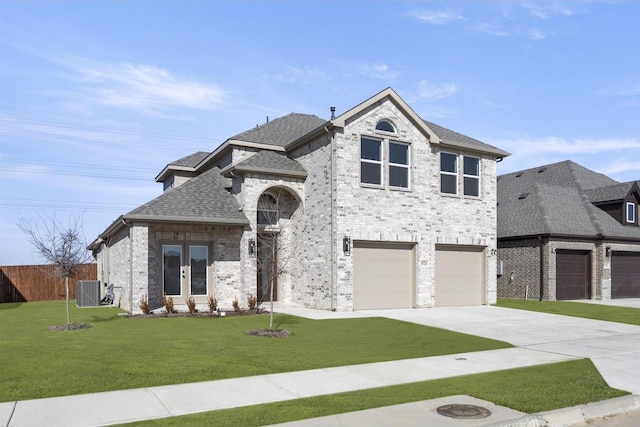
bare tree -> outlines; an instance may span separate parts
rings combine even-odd
[[[54,214],[48,217],[40,216],[38,221],[22,219],[18,222],[18,226],[24,233],[39,255],[48,263],[56,266],[56,274],[65,279],[66,317],[67,325],[70,324],[69,293],[69,279],[74,273],[78,266],[87,262],[91,259],[82,230],[82,222],[80,217],[70,216],[66,224],[62,222]]]
[[[278,279],[289,273],[289,269],[293,256],[292,239],[288,236],[290,220],[298,204],[287,190],[279,189],[274,189],[262,195],[259,199],[257,208],[258,214],[258,231],[257,235],[258,251],[256,263],[260,278],[267,283],[270,306],[270,315],[269,330],[273,330],[273,303]],[[262,304],[267,295],[262,294],[257,303]],[[257,285],[263,287],[262,282]]]

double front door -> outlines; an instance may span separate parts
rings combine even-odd
[[[177,244],[166,244],[162,246],[163,268],[162,274],[164,295],[172,297],[208,296],[209,245],[203,244]]]

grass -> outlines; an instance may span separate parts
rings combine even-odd
[[[129,318],[118,316],[120,310],[113,308],[72,308],[71,321],[92,323],[91,329],[62,332],[49,331],[49,326],[65,322],[64,301],[43,302],[0,304],[0,335],[1,339],[0,364],[3,371],[0,380],[0,402],[219,379],[448,354],[511,347],[508,343],[382,318],[315,321],[281,314],[275,317],[276,326],[290,331],[293,335],[284,339],[272,339],[246,335],[247,330],[268,327],[268,316],[237,316],[222,318]]]
[[[309,398],[204,413],[128,424],[128,426],[205,426],[220,427],[243,426],[261,426],[372,408],[461,394],[466,394],[527,413],[539,412],[622,396],[629,393],[609,388],[589,359],[574,361],[451,378]]]
[[[499,299],[497,305],[501,307],[518,309],[556,314],[615,322],[636,325],[640,325],[640,309],[634,308],[576,302],[562,301],[547,301],[508,299]]]

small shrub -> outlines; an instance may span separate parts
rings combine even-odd
[[[252,310],[256,307],[257,301],[257,300],[256,296],[249,294],[247,300],[248,298],[248,306],[250,310]]]
[[[239,302],[237,298],[237,297],[232,301],[232,305],[235,312],[236,312],[240,311],[240,307]]]
[[[139,302],[139,307],[142,311],[144,314],[148,314],[151,312],[150,305],[148,299],[146,295],[145,295],[143,296],[142,296]]]
[[[168,296],[165,295],[164,301],[165,309],[167,313],[173,313],[174,311],[174,303],[172,298]]]
[[[214,295],[210,295],[212,294],[208,295],[208,303],[210,311],[210,312],[214,312],[217,311],[217,300]]]
[[[196,309],[196,304],[195,300],[193,296],[191,296],[185,299],[189,312],[193,315],[197,310]]]

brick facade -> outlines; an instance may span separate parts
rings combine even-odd
[[[353,254],[343,251],[342,243],[345,236],[352,241],[412,243],[415,249],[416,307],[430,307],[436,303],[436,245],[454,245],[482,250],[486,288],[484,301],[491,305],[497,298],[496,269],[496,157],[450,147],[445,152],[478,157],[480,165],[480,196],[474,197],[462,196],[462,176],[459,180],[458,196],[440,194],[440,146],[430,142],[422,129],[391,98],[385,98],[350,117],[343,126],[328,130],[289,152],[289,156],[299,162],[307,172],[306,178],[247,172],[233,174],[230,190],[250,224],[245,227],[227,227],[196,225],[134,223],[120,233],[119,240],[110,246],[108,259],[111,282],[116,283],[120,305],[130,311],[139,311],[138,300],[146,294],[153,308],[162,306],[162,244],[177,242],[204,242],[211,245],[210,285],[221,307],[229,307],[235,297],[243,304],[247,295],[257,293],[257,262],[255,252],[251,254],[250,243],[258,239],[257,201],[264,192],[281,195],[291,209],[280,221],[283,252],[279,257],[288,263],[285,273],[278,280],[278,302],[322,309],[353,310]],[[360,181],[360,138],[364,135],[383,140],[383,159],[389,159],[389,140],[409,145],[409,188],[393,188],[388,185],[388,160],[384,160],[383,186],[362,185]],[[259,149],[235,146],[220,161],[237,163],[255,154]],[[376,124],[383,119],[393,123],[396,133],[375,131]]]

